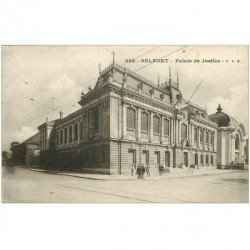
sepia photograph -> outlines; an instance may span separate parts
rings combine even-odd
[[[93,45],[89,46],[63,45],[7,45],[2,47],[2,164],[2,203],[249,203],[249,181],[248,168],[249,162],[248,83],[249,46],[209,45]]]

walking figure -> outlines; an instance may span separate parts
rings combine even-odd
[[[146,168],[147,177],[150,177],[150,167],[147,163]]]
[[[136,174],[138,175],[138,179],[141,179],[142,177],[142,168],[139,166],[137,166]]]
[[[145,170],[145,168],[143,164],[142,165],[141,169],[142,175],[142,180],[144,178]]]
[[[163,165],[160,165],[159,168],[159,174],[162,175],[164,169]]]
[[[131,170],[131,176],[133,176],[135,167],[134,167],[133,163],[130,168]]]

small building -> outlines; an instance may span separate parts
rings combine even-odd
[[[19,144],[14,144],[10,149],[12,152],[12,161],[15,165],[30,166],[38,166],[39,164],[40,149],[39,142],[40,142],[39,133],[36,133],[36,134],[29,138],[23,142]]]
[[[244,126],[242,123],[238,123],[234,118],[226,114],[222,111],[221,105],[219,105],[216,113],[209,116],[210,119],[218,123],[217,138],[217,168],[227,168],[234,165],[240,165],[244,166],[245,164],[246,156],[245,152],[246,138],[247,134]]]

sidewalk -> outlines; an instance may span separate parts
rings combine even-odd
[[[229,173],[240,172],[243,170],[225,170],[217,169],[209,167],[202,167],[204,168],[196,169],[192,169],[188,168],[186,169],[170,168],[170,173],[161,176],[157,174],[154,174],[150,177],[146,177],[146,175],[144,175],[144,181],[155,181],[168,179],[175,178],[180,178],[196,176],[209,175],[213,175]],[[28,168],[29,170],[34,171],[47,173],[52,174],[71,176],[74,177],[95,180],[110,181],[123,180],[137,180],[141,181],[141,179],[137,179],[137,175],[132,176],[128,175],[113,175],[95,174],[79,173],[73,172],[59,171],[47,170],[36,168]]]

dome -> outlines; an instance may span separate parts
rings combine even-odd
[[[236,129],[238,126],[238,122],[232,117],[222,112],[222,109],[220,103],[218,107],[216,113],[209,116],[209,117],[212,121],[217,122],[219,127],[225,127],[234,126]]]

